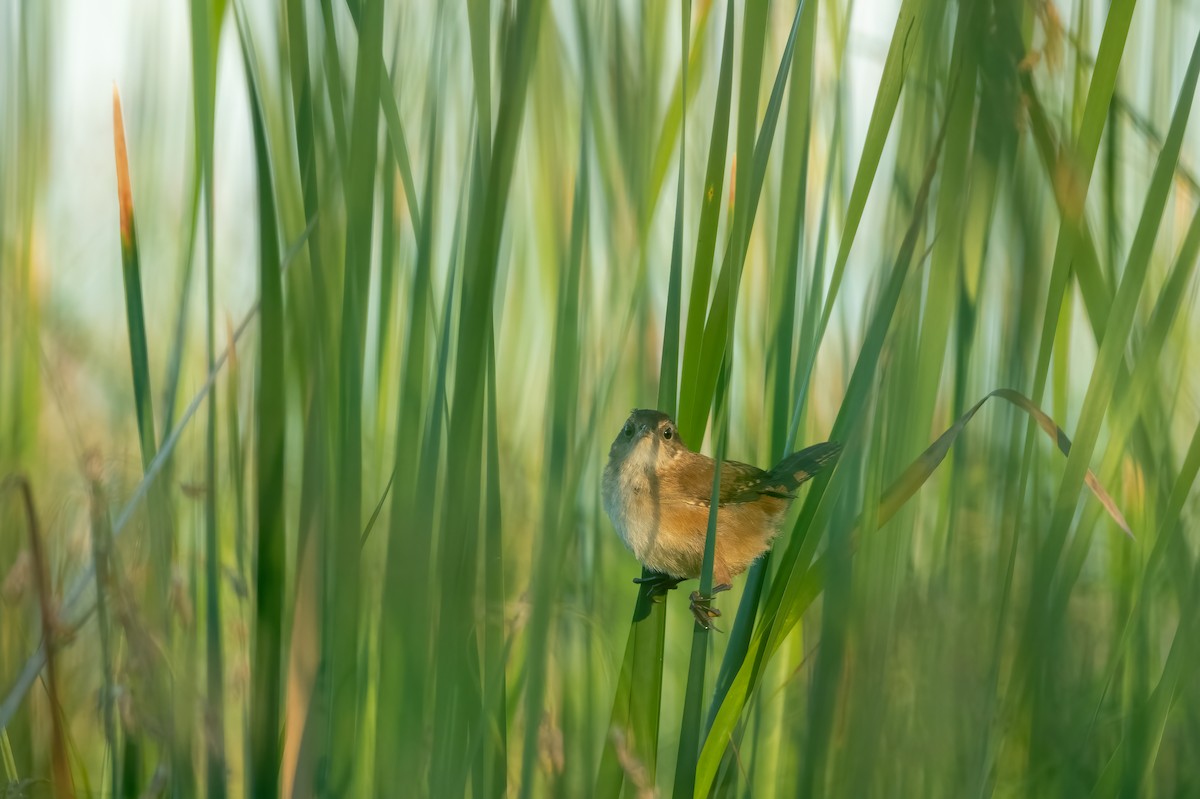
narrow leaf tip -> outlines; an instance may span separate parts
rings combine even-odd
[[[119,91],[114,81],[113,86],[113,120],[115,156],[120,222],[121,248],[128,250],[133,246],[133,208],[124,125]]]

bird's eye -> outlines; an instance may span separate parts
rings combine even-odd
[[[623,433],[627,438],[631,438],[634,432],[632,424],[628,424],[623,428]]]
[[[664,439],[669,440],[673,437],[673,429],[669,426],[664,429],[663,434]]]

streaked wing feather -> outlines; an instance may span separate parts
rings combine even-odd
[[[722,478],[721,482],[719,506],[752,501],[757,498],[758,493],[755,489],[768,473],[754,466],[736,461],[725,461],[722,466]]]
[[[794,453],[786,457],[768,472],[761,472],[759,478],[741,486],[741,493],[731,500],[737,502],[749,502],[761,496],[768,496],[784,499],[794,499],[798,488],[821,471],[832,466],[840,455],[841,445],[835,442],[823,442]]]
[[[747,489],[763,479],[768,473],[751,465],[735,461],[725,461],[722,465],[721,481],[719,489],[719,507],[727,504],[751,501],[757,495]],[[686,471],[686,477],[681,478],[672,493],[687,503],[708,507],[711,499],[714,461],[705,457],[702,461],[698,459],[692,463]],[[683,476],[677,472],[677,476]]]
[[[797,488],[821,470],[832,465],[840,452],[840,444],[826,442],[792,454],[785,458],[769,472],[752,465],[736,461],[723,461],[719,497],[719,507],[754,502],[765,496],[781,499],[793,499]],[[673,493],[689,504],[710,506],[714,461],[702,456],[694,456],[703,463],[692,462],[686,470],[686,477],[675,484]]]

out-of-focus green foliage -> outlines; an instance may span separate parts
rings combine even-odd
[[[30,485],[52,597],[40,591],[26,508],[16,492],[0,494],[0,751],[4,792],[241,795],[1188,795],[1200,791],[1200,559],[1195,482],[1200,465],[1200,381],[1195,376],[1200,205],[1193,103],[1200,66],[1200,16],[1186,4],[1146,1],[682,0],[678,2],[294,0],[274,4],[213,0],[87,12],[81,0],[17,4],[0,18],[0,486]],[[631,406],[676,413],[685,442],[710,454],[766,465],[811,442],[835,438],[846,447],[838,466],[802,489],[773,552],[717,600],[723,632],[695,628],[684,589],[653,603],[598,501],[607,448]],[[114,162],[113,80],[124,107]]]

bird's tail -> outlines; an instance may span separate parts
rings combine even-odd
[[[771,469],[765,482],[773,488],[781,489],[782,493],[791,494],[802,484],[813,477],[821,471],[834,465],[842,449],[841,443],[831,441],[816,444],[787,456]]]

